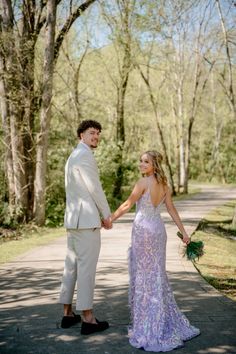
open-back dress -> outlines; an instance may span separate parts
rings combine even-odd
[[[152,204],[150,192],[149,188],[138,201],[136,207],[136,215],[133,225],[131,246],[129,252],[129,264],[130,278],[129,301],[131,312],[131,324],[129,328],[129,343],[136,348],[142,348],[147,351],[160,352],[170,351],[175,348],[182,347],[184,342],[198,335],[200,331],[189,323],[188,319],[180,311],[175,301],[166,273],[166,241],[167,237],[165,227],[160,215],[160,209],[164,199],[161,202],[157,207]]]

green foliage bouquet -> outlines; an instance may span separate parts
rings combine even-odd
[[[190,241],[189,245],[188,243],[184,252],[184,256],[186,255],[188,260],[190,260],[194,261],[200,257],[204,254],[204,249],[203,251],[204,245],[205,244],[201,241]],[[177,236],[181,239],[183,239],[183,237],[182,233],[178,231],[177,234]]]

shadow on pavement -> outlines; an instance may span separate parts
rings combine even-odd
[[[14,353],[25,354],[32,353],[57,354],[66,353],[70,354],[77,353],[111,354],[120,353],[136,353],[141,352],[128,345],[127,328],[129,321],[129,310],[127,301],[128,295],[128,283],[119,283],[118,278],[122,275],[127,277],[127,270],[125,264],[101,267],[97,274],[99,281],[96,288],[95,303],[96,317],[108,320],[111,325],[108,331],[87,337],[80,335],[80,324],[64,331],[60,326],[62,312],[62,306],[57,304],[61,275],[60,270],[22,268],[18,270],[9,271],[2,277],[0,298],[1,304],[0,347],[0,353]],[[222,296],[216,293],[209,297],[199,281],[199,276],[195,273],[184,273],[182,280],[180,274],[171,272],[171,283],[179,306],[193,324],[200,328],[202,332],[200,336],[186,343],[185,347],[174,352],[181,354],[208,353],[215,353],[210,349],[217,346],[219,353],[236,353],[236,348],[233,341],[235,337],[235,328],[231,321],[230,313],[235,316],[235,304],[229,300],[222,303]],[[222,305],[229,312],[228,321],[222,309]]]

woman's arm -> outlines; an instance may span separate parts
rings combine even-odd
[[[119,206],[119,208],[111,215],[111,219],[112,223],[114,221],[124,214],[130,210],[130,209],[142,195],[145,189],[145,185],[143,179],[140,179],[136,184],[132,192],[127,200]]]
[[[165,202],[167,210],[173,220],[180,231],[182,233],[183,237],[182,241],[187,244],[190,242],[190,238],[187,233],[183,225],[179,215],[174,205],[172,200],[171,193],[168,187],[166,189],[166,193]]]

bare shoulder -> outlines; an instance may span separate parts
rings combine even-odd
[[[166,184],[164,185],[163,186],[164,190],[167,195],[167,193],[170,194],[168,193],[172,194],[171,193],[170,187]]]
[[[134,189],[137,191],[142,193],[146,188],[146,182],[145,177],[143,177],[139,179],[136,183]]]
[[[165,200],[166,204],[170,205],[173,204],[172,197],[172,195],[171,188],[167,185],[164,186],[165,194]]]
[[[140,188],[145,189],[146,189],[147,185],[147,182],[146,177],[141,177],[137,182],[137,184]]]

